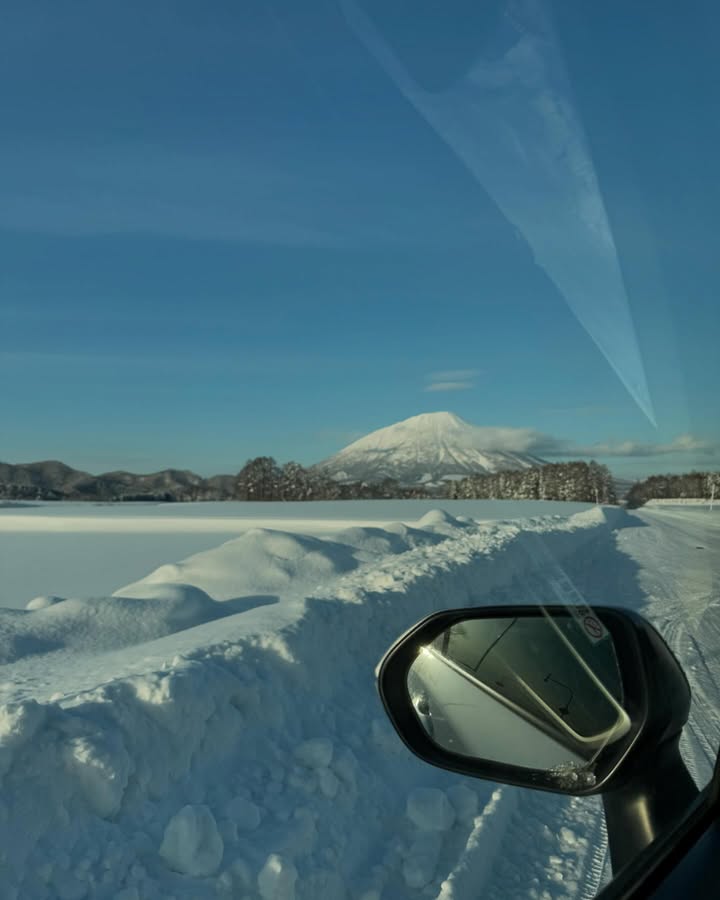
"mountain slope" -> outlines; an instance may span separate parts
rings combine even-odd
[[[472,474],[485,474],[505,470],[517,470],[543,464],[543,460],[530,454],[498,449],[488,449],[488,430],[476,427],[450,412],[438,412],[418,415],[373,432],[349,445],[338,453],[317,466],[339,481],[346,482],[364,481],[375,482],[391,477],[405,484],[432,484]]]
[[[165,499],[182,500],[205,499],[223,499],[222,492],[226,485],[221,480],[227,476],[217,476],[213,479],[203,479],[191,472],[171,469],[146,475],[117,471],[96,476],[70,467],[58,461],[51,460],[17,465],[0,463],[0,498],[19,500],[83,500],[106,501],[140,499],[155,500]]]

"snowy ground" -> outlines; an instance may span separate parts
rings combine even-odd
[[[609,873],[600,801],[563,798],[466,779],[425,766],[406,752],[386,722],[374,690],[373,667],[396,635],[431,610],[453,606],[527,601],[616,603],[642,610],[664,632],[688,669],[695,703],[682,750],[698,783],[706,783],[720,738],[720,593],[717,582],[720,517],[704,509],[648,510],[636,514],[597,508],[576,515],[482,522],[433,511],[411,525],[328,522],[305,529],[229,528],[236,536],[217,547],[226,534],[221,527],[173,532],[189,539],[212,537],[210,548],[94,599],[38,599],[31,610],[0,609],[0,779],[0,863],[5,898],[57,898],[246,898],[250,900],[409,900],[413,898],[590,898]],[[0,538],[24,536],[42,551],[53,513],[7,508],[0,517]],[[91,569],[100,525],[69,532],[68,519],[87,520],[88,510],[62,514],[63,533],[83,545]],[[32,572],[24,586],[13,575],[24,604],[31,595]],[[139,515],[135,510],[104,516],[106,522]],[[167,534],[147,525],[147,544]]]
[[[38,595],[100,596],[112,593],[119,585],[141,578],[160,565],[218,545],[256,526],[319,536],[355,524],[380,526],[399,521],[414,521],[437,506],[437,501],[377,501],[279,503],[225,502],[153,504],[21,503],[0,500],[0,607],[24,608],[29,600]],[[485,520],[540,514],[570,514],[590,507],[586,504],[570,503],[499,501],[446,501],[443,506],[448,512]]]

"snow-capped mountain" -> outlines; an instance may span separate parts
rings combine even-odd
[[[418,415],[375,431],[356,441],[317,466],[335,479],[344,482],[377,482],[387,478],[393,478],[406,485],[421,484],[430,485],[472,474],[485,474],[505,470],[517,470],[543,464],[544,460],[530,454],[498,449],[497,429],[482,428],[472,425],[451,412],[437,412]],[[488,443],[497,445],[490,450]]]

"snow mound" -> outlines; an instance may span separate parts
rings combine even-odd
[[[461,529],[475,525],[471,522],[464,522],[457,518],[442,510],[431,510],[422,517],[418,523],[420,527],[429,531],[441,534],[450,535]]]
[[[549,587],[556,573],[592,540],[614,541],[603,519],[594,517],[474,525],[438,512],[416,529],[350,529],[327,540],[260,529],[156,572],[109,598],[67,601],[36,610],[0,610],[0,647],[17,654],[6,670],[10,702],[0,705],[0,846],[5,896],[26,900],[135,898],[301,900],[393,897],[402,900],[418,896],[465,898],[478,895],[512,810],[509,792],[490,805],[490,786],[425,766],[399,742],[382,710],[373,679],[374,666],[392,641],[422,616],[445,607],[516,601],[523,586]]]
[[[135,645],[199,625],[232,612],[214,601],[200,588],[185,584],[151,584],[144,585],[138,596],[121,596],[106,598],[69,599],[22,610],[0,610],[0,663],[9,664],[28,656],[66,649],[99,652]]]
[[[356,550],[356,557],[364,559],[380,555],[397,554],[403,553],[415,547],[438,543],[444,537],[431,533],[427,528],[413,528],[399,523],[389,525],[383,528],[371,527],[357,527],[345,529],[338,533],[337,539],[351,546]]]
[[[446,831],[451,828],[455,820],[455,811],[446,794],[441,790],[434,788],[417,788],[408,795],[406,811],[408,818],[420,829],[424,831]]]
[[[201,586],[215,600],[224,601],[250,594],[270,595],[311,582],[323,581],[356,568],[359,564],[354,547],[343,542],[268,529],[251,529],[238,538],[229,541],[215,549],[197,554],[180,563],[162,566],[140,581],[115,592],[116,596],[142,596],[148,584],[188,583]]]
[[[170,819],[165,830],[159,854],[171,869],[192,876],[207,876],[217,871],[223,856],[223,841],[211,810],[205,805],[186,805]]]
[[[30,611],[34,610],[43,609],[64,601],[64,598],[53,595],[43,595],[32,599],[26,604],[26,609]]]

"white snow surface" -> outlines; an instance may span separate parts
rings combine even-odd
[[[367,501],[267,502],[127,503],[103,504],[72,502],[23,503],[0,502],[0,607],[24,608],[34,597],[104,596],[113,593],[120,584],[139,579],[163,563],[185,558],[258,527],[319,536],[357,525],[382,527],[398,521],[413,522],[436,507],[437,501],[407,500],[373,500]],[[574,513],[591,507],[587,504],[544,501],[445,501],[442,507],[452,514],[487,520]]]
[[[26,609],[0,609],[0,865],[3,898],[10,900],[108,900],[238,898],[249,900],[374,900],[591,897],[609,873],[600,801],[554,796],[468,779],[424,765],[406,750],[384,716],[374,685],[374,666],[395,637],[424,615],[440,608],[516,602],[610,602],[638,609],[660,628],[685,664],[695,696],[692,717],[683,739],[683,753],[698,784],[707,783],[720,736],[718,708],[720,605],[716,576],[720,542],[720,518],[706,510],[651,510],[632,515],[618,509],[600,508],[572,515],[477,523],[436,509],[413,524],[341,527],[318,536],[255,527],[217,547],[167,565],[105,597],[36,600]]]
[[[520,429],[485,428],[472,425],[450,411],[421,414],[372,432],[349,445],[318,465],[339,481],[379,481],[385,478],[393,478],[404,484],[438,484],[446,480],[474,474],[491,473],[503,470],[517,470],[543,464],[543,460],[527,452],[507,449],[509,444],[529,443],[528,434]]]

